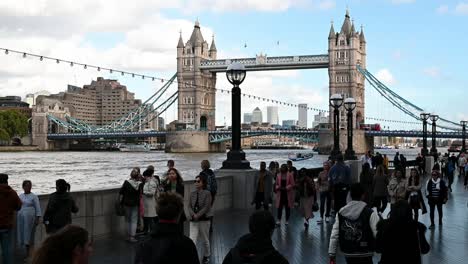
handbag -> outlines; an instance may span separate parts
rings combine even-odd
[[[117,198],[114,205],[115,207],[115,211],[117,216],[124,216],[125,214],[125,210],[124,206],[120,200],[121,199]]]

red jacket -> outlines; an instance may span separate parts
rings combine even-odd
[[[11,187],[5,184],[0,184],[0,229],[9,229],[13,228],[14,212],[21,209],[22,203],[17,194]]]

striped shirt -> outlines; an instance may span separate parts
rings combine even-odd
[[[437,184],[432,181],[431,182],[431,192],[432,198],[437,198],[439,197],[440,189],[438,189],[436,188]]]
[[[206,190],[195,190],[190,194],[188,206],[187,210],[189,214],[188,218],[191,220],[192,215],[196,215],[200,216],[204,215],[208,217],[213,215],[211,208],[211,201],[212,199],[210,191]],[[196,206],[197,200],[197,195],[198,197],[198,213],[194,212]]]

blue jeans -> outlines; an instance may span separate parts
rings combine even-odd
[[[5,264],[11,264],[13,263],[12,254],[12,230],[8,229],[3,229],[1,230],[0,231],[0,244],[2,252],[2,263]]]

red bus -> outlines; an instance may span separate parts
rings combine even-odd
[[[365,124],[361,123],[360,125],[360,129],[362,130],[373,131],[381,131],[381,127],[380,124],[376,123],[377,124]]]

